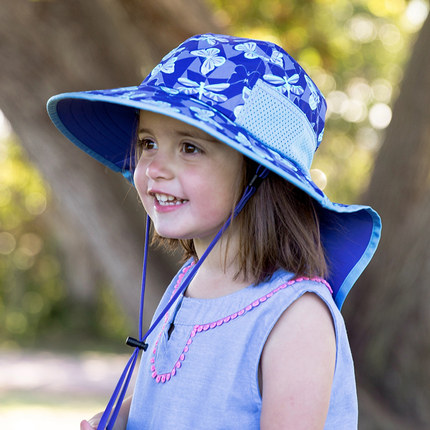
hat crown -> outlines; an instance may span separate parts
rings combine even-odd
[[[291,160],[305,171],[309,170],[313,155],[322,139],[326,109],[326,103],[322,94],[301,66],[287,53],[280,47],[273,43],[263,41],[213,34],[203,34],[188,39],[164,57],[142,83],[140,87],[148,86],[160,88],[170,95],[185,95],[213,108],[241,127],[256,139],[281,155]]]

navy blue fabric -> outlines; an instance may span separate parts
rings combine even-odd
[[[128,148],[131,148],[132,140],[137,123],[137,114],[135,110],[131,109],[127,106],[114,104],[107,106],[106,102],[70,99],[63,99],[57,105],[58,116],[68,125],[68,130],[80,144],[81,148],[87,152],[90,151],[82,142],[92,141],[91,151],[90,155],[96,156],[100,161],[108,160],[115,166],[114,170],[119,171],[130,169],[129,159],[130,151],[125,152],[123,142],[128,141]]]

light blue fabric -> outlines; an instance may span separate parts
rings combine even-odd
[[[198,430],[259,429],[261,406],[262,402],[258,385],[258,369],[261,353],[269,333],[283,312],[298,298],[306,292],[314,292],[326,303],[332,315],[336,333],[337,355],[330,405],[325,430],[351,430],[357,428],[357,399],[353,364],[343,319],[327,287],[318,281],[302,281],[286,286],[291,274],[278,270],[270,282],[246,288],[225,297],[204,300],[180,297],[166,318],[147,340],[150,348],[143,355],[134,392],[127,430],[157,429]],[[168,301],[178,280],[178,275],[167,290],[160,304],[159,309]],[[172,320],[175,327],[169,340],[167,332]]]

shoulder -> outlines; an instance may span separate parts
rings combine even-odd
[[[328,344],[327,339],[332,339],[334,342],[335,336],[332,314],[326,303],[317,295],[311,292],[306,292],[293,302],[282,314],[274,326],[266,342],[265,350],[275,347],[283,346],[288,347],[287,341],[291,341],[303,343],[306,339],[318,342],[323,336],[322,343],[324,345]],[[313,343],[307,346],[312,347]],[[332,345],[335,346],[335,341]]]
[[[274,350],[283,349],[291,355],[294,352],[289,349],[294,346],[296,351],[298,346],[302,347],[304,354],[308,348],[311,351],[317,348],[331,347],[329,349],[335,349],[335,334],[332,315],[326,304],[320,297],[313,293],[307,292],[294,301],[283,313],[274,326],[269,335],[264,348],[262,357],[270,353]]]
[[[336,342],[332,315],[326,303],[318,296],[312,293],[304,293],[285,310],[277,321],[268,337],[261,356],[262,390],[263,402],[261,422],[263,429],[288,428],[298,429],[305,428],[323,428],[329,405],[336,355]]]
[[[326,303],[319,294],[316,294],[313,290],[306,289],[304,293],[291,303],[289,307],[285,310],[273,330],[281,330],[288,326],[288,332],[292,329],[292,324],[296,324],[300,328],[312,327],[313,329],[318,330],[319,323],[326,322],[333,332],[333,321],[331,311]]]

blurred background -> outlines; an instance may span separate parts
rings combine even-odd
[[[166,53],[194,33],[217,32],[270,40],[280,44],[302,64],[328,99],[328,117],[324,141],[314,160],[312,177],[333,201],[370,204],[383,216],[383,238],[375,258],[352,291],[343,308],[356,365],[360,407],[360,429],[430,429],[430,112],[430,33],[429,0],[162,0],[2,0],[0,11],[0,429],[78,429],[80,420],[104,408],[129,353],[123,339],[136,334],[145,216],[133,189],[118,175],[111,173],[67,142],[50,123],[45,110],[46,100],[56,93],[136,85]],[[147,324],[162,292],[178,266],[178,257],[152,249],[145,314]]]

